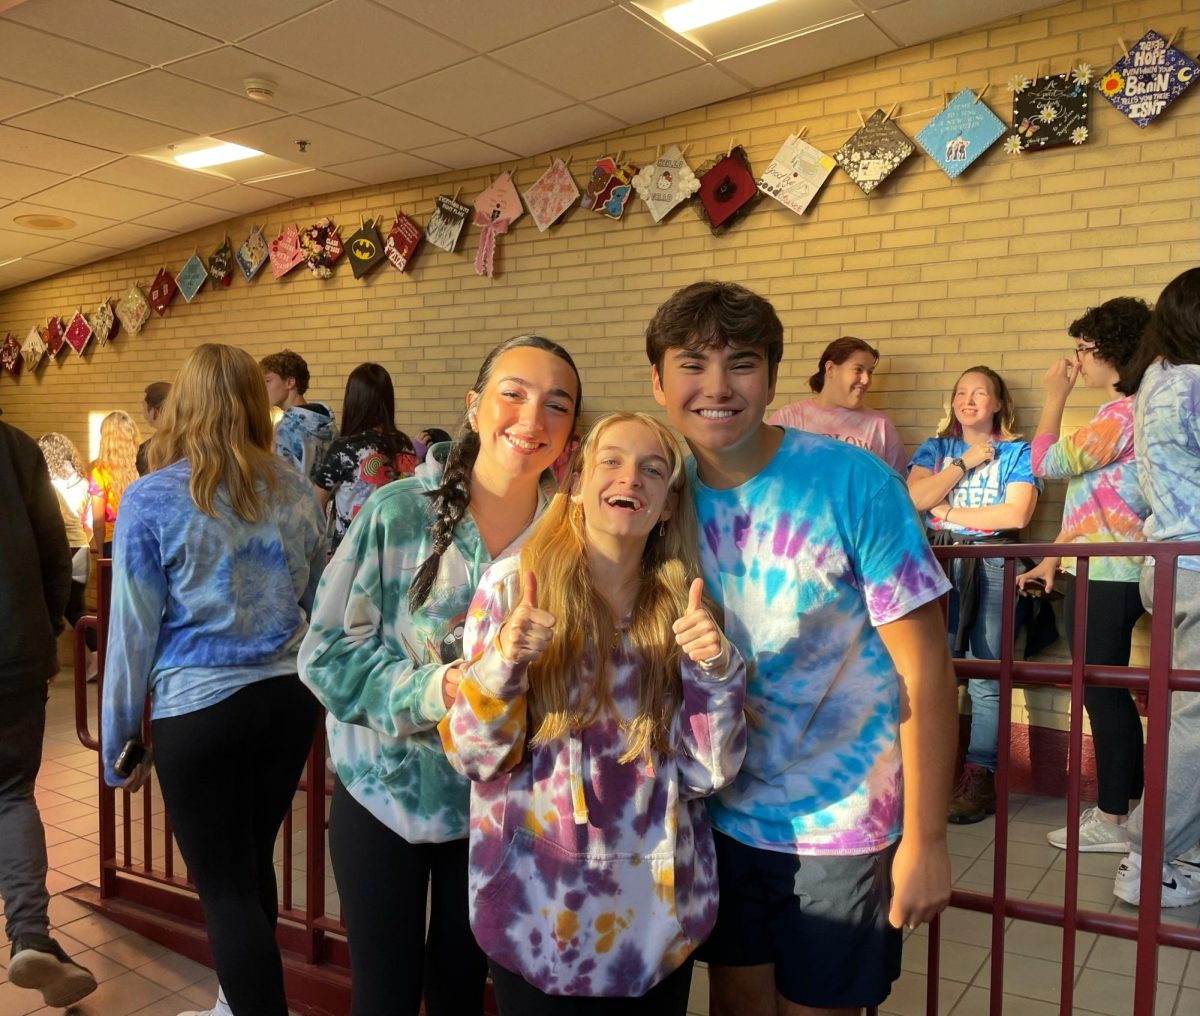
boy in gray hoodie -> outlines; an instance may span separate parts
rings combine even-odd
[[[296,353],[286,349],[261,359],[260,364],[271,405],[285,411],[275,430],[275,452],[309,478],[336,434],[332,409],[322,403],[306,401],[305,397],[310,377],[306,361]]]

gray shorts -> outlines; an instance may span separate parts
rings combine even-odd
[[[773,964],[777,992],[792,1003],[819,1008],[870,1007],[884,1002],[901,971],[902,934],[888,923],[891,892],[891,868],[895,844],[875,854],[800,856],[750,847],[714,829],[720,893],[718,916],[713,932],[696,955],[711,964],[734,966]]]

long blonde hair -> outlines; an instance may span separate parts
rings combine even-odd
[[[161,426],[152,439],[148,454],[150,466],[155,470],[185,458],[191,467],[189,493],[198,510],[216,518],[214,502],[218,489],[223,489],[236,515],[253,523],[265,516],[266,506],[260,484],[270,491],[275,489],[277,476],[269,402],[260,366],[247,352],[232,346],[208,342],[194,349],[185,360],[164,403]]]
[[[521,573],[535,573],[540,607],[556,616],[555,632],[548,648],[529,669],[532,744],[547,744],[594,723],[605,711],[614,712],[608,669],[610,650],[618,636],[618,620],[594,587],[587,558],[583,506],[570,498],[570,476],[590,474],[599,436],[617,422],[639,422],[654,432],[671,467],[668,485],[678,500],[669,520],[649,533],[642,558],[640,581],[628,630],[640,677],[637,715],[625,723],[627,746],[620,762],[669,754],[670,721],[681,699],[681,654],[671,626],[686,610],[690,581],[700,574],[697,523],[686,485],[682,450],[668,429],[641,411],[608,414],[597,421],[575,453],[568,477],[520,552]],[[579,710],[571,706],[571,689],[582,689],[591,705]]]
[[[139,476],[136,466],[137,452],[141,439],[139,428],[128,413],[118,410],[106,415],[101,422],[100,429],[98,454],[93,466],[107,471],[111,479],[109,493],[111,502],[115,504],[123,494],[125,490]]]

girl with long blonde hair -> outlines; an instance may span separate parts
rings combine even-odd
[[[148,454],[155,470],[126,489],[117,522],[108,649],[103,686],[102,731],[103,774],[109,785],[138,790],[149,774],[149,759],[132,768],[116,766],[123,745],[140,743],[146,696],[153,692],[151,716],[154,759],[172,828],[200,897],[221,989],[213,1016],[248,1013],[287,1016],[282,967],[274,935],[277,912],[273,846],[305,762],[319,709],[297,677],[297,657],[326,555],[322,514],[309,481],[272,454],[272,431],[262,370],[246,352],[228,345],[204,344],[193,350],[180,369]]]
[[[501,1014],[573,1012],[579,996],[607,999],[614,1013],[685,1013],[694,951],[715,921],[717,884],[713,841],[702,799],[732,780],[745,749],[745,668],[736,650],[725,640],[705,599],[697,554],[697,527],[685,480],[682,451],[668,429],[644,413],[617,413],[598,420],[576,453],[571,474],[519,554],[485,573],[467,619],[464,674],[455,702],[439,727],[450,763],[472,782],[469,881],[472,930],[488,957]]]
[[[141,437],[137,425],[129,414],[119,410],[107,414],[101,422],[98,454],[90,469],[93,528],[93,545],[102,556],[110,557],[112,552],[112,533],[121,499],[126,489],[138,476],[136,461]]]

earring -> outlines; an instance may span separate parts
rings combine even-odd
[[[666,530],[666,525],[665,520],[661,520],[658,529],[658,534],[659,538],[664,538]]]

